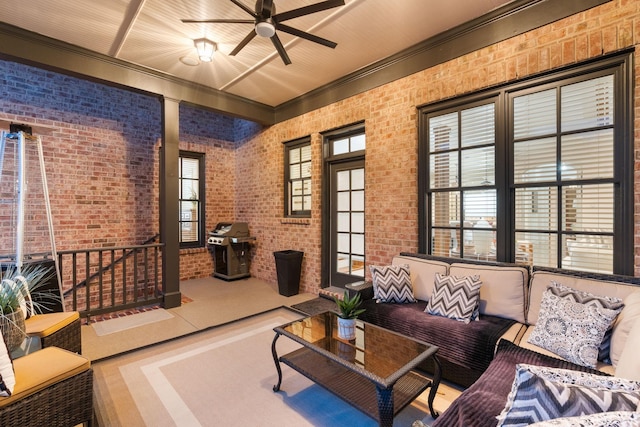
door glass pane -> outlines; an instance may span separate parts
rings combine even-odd
[[[349,232],[350,230],[350,214],[348,213],[338,213],[337,216],[337,230],[340,232]]]
[[[352,201],[351,210],[354,211],[364,211],[364,191],[355,191],[353,192],[352,193]]]
[[[363,256],[353,255],[351,258],[351,274],[356,276],[363,277],[365,276],[365,267],[364,258]]]
[[[352,216],[351,227],[351,231],[355,233],[364,233],[364,213],[352,213],[351,216]]]
[[[340,211],[349,211],[350,209],[350,193],[348,192],[341,192],[343,193],[338,193],[337,198],[337,210]]]
[[[364,169],[355,169],[351,171],[351,189],[354,190],[361,190],[365,188],[364,177]]]
[[[350,188],[350,173],[347,169],[347,171],[341,171],[337,173],[337,189],[338,191],[342,191],[349,190]]]
[[[339,252],[348,253],[350,252],[350,235],[347,233],[338,233],[338,243],[337,247]]]
[[[342,139],[333,141],[333,154],[336,155],[347,153],[349,152],[349,138],[344,138],[346,139]]]
[[[360,134],[355,136],[351,138],[351,151],[356,151],[365,150],[366,146],[365,142],[366,140],[365,136],[364,134]]]
[[[360,234],[352,234],[352,242],[351,252],[355,254],[364,255],[364,247],[365,249],[364,240],[364,235]]]

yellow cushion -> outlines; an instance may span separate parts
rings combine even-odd
[[[79,319],[79,314],[76,310],[71,312],[58,312],[34,315],[25,321],[26,329],[27,336],[46,337],[58,331]]]
[[[66,350],[55,347],[48,347],[43,349],[16,359],[13,361],[16,380],[14,391],[10,397],[0,397],[0,407],[5,406],[16,400],[21,399],[42,390],[51,385],[59,382],[85,371],[90,368],[90,360],[84,357]]]

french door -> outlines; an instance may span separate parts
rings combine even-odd
[[[328,229],[330,234],[329,255],[329,286],[343,287],[347,284],[363,280],[365,276],[365,178],[364,158],[343,162],[331,163],[329,167],[330,171],[330,195],[329,200],[330,204],[329,225]]]

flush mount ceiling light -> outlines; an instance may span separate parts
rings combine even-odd
[[[255,31],[258,36],[266,38],[269,38],[275,35],[276,30],[275,27],[271,21],[272,20],[265,20],[256,23],[255,27]]]
[[[200,61],[205,62],[212,62],[213,53],[217,50],[217,45],[213,42],[205,38],[194,39],[194,44],[197,50]]]

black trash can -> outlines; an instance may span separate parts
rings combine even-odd
[[[274,251],[277,274],[279,293],[284,296],[290,296],[298,294],[301,274],[301,266],[304,252],[292,250]]]

